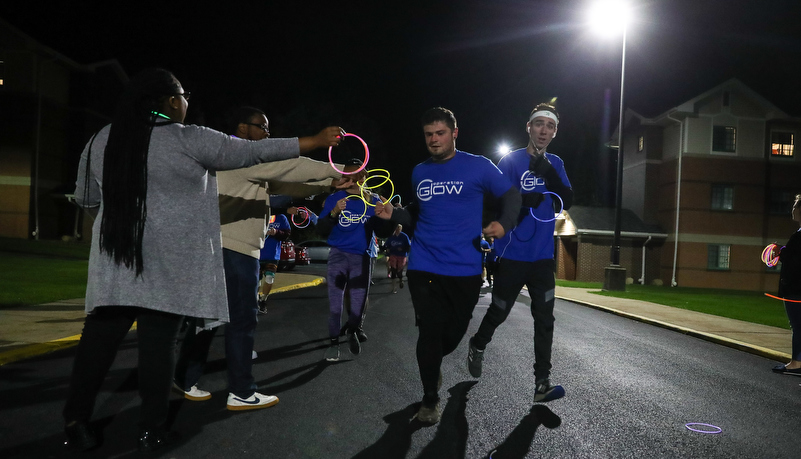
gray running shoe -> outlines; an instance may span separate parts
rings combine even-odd
[[[330,362],[339,361],[340,357],[339,342],[335,343],[332,343],[328,348],[325,353],[325,360]]]
[[[467,364],[469,372],[473,377],[477,378],[481,377],[482,373],[482,369],[484,354],[484,350],[480,350],[473,345],[473,341],[472,337],[469,341],[469,347],[467,359]]]
[[[434,424],[438,423],[441,417],[440,403],[438,402],[432,406],[427,405],[424,403],[422,403],[415,417],[422,423],[429,424]]]

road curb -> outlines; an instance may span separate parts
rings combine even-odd
[[[9,351],[4,352],[0,352],[0,366],[34,357],[51,353],[56,351],[74,346],[79,343],[81,335],[79,334],[68,337],[42,343],[33,344]],[[325,279],[321,277],[311,281],[294,284],[274,289],[270,294],[275,294],[299,289],[317,286],[325,283]],[[130,330],[136,330],[136,323],[134,323]]]
[[[599,305],[585,301],[569,298],[564,296],[556,295],[555,297],[560,299],[589,307],[595,309],[663,328],[675,331],[711,342],[729,347],[763,357],[781,362],[791,360],[791,355],[786,353],[746,343],[736,340],[717,335],[688,328],[627,312],[605,306]]]

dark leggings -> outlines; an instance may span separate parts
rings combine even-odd
[[[501,259],[495,272],[491,303],[473,340],[473,344],[479,349],[484,349],[491,340],[498,326],[506,320],[523,286],[526,285],[531,299],[531,313],[534,320],[534,347],[535,353],[534,372],[536,381],[547,379],[550,375],[554,320],[553,314],[555,281],[553,260],[542,260],[534,262],[527,262],[505,259]]]
[[[801,303],[785,301],[785,308],[792,330],[792,354],[791,358],[794,360],[801,361]]]
[[[451,353],[457,348],[467,329],[480,293],[481,275],[463,277],[445,276],[419,271],[409,270],[407,276],[419,333],[416,350],[419,370],[424,393],[423,401],[428,405],[438,402],[438,384],[441,364],[443,357]]]
[[[74,363],[67,400],[63,413],[66,422],[79,421],[88,422],[92,415],[97,395],[114,360],[119,346],[133,324],[137,321],[138,349],[138,383],[140,396],[142,400],[139,425],[143,431],[162,427],[167,418],[169,407],[169,396],[172,383],[176,338],[183,316],[138,307],[120,306],[105,306],[97,308],[87,316]]]

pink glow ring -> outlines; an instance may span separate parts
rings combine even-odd
[[[295,215],[291,215],[291,221],[296,227],[301,229],[307,227],[310,223],[310,217],[308,209],[304,207],[298,207],[298,211],[304,213],[304,219],[299,223],[295,222]]]
[[[778,264],[779,260],[779,256],[771,257],[775,250],[778,246],[772,242],[771,244],[767,245],[763,251],[761,257],[762,262],[766,264],[769,267],[774,267]]]
[[[366,143],[362,138],[357,135],[351,133],[347,133],[343,136],[348,137],[346,136],[354,137],[360,141],[364,147],[365,155],[363,163],[359,168],[354,171],[350,172],[346,172],[337,168],[334,163],[332,159],[332,146],[329,146],[328,156],[329,158],[329,162],[333,169],[340,173],[344,175],[350,175],[355,174],[363,170],[366,166],[369,160],[369,149]]]
[[[684,425],[688,430],[700,433],[707,434],[718,434],[722,432],[722,428],[710,424],[693,422],[694,423],[688,423]],[[691,426],[697,426],[708,427],[714,429],[718,430],[710,430],[698,429]]]

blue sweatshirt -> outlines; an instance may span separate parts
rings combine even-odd
[[[554,216],[555,212],[560,210],[559,200],[551,194],[545,194],[542,202],[536,208],[522,207],[517,226],[502,238],[495,241],[495,250],[500,258],[531,262],[546,259],[553,259],[554,253],[554,242],[553,238],[555,225]],[[503,173],[522,194],[534,192],[544,193],[548,191],[544,180],[529,171],[529,163],[530,157],[525,148],[514,151],[502,158],[498,166]],[[562,159],[548,152],[544,153],[558,174],[564,184],[569,187],[570,183],[566,174]],[[542,220],[553,220],[548,222],[538,221],[531,214]]]
[[[409,258],[409,269],[451,276],[467,276],[480,275],[482,271],[482,253],[478,246],[482,233],[482,217],[483,199],[486,192],[498,198],[511,188],[510,183],[489,159],[457,150],[453,158],[443,163],[434,162],[430,159],[416,166],[412,174],[412,183],[420,206]]]

